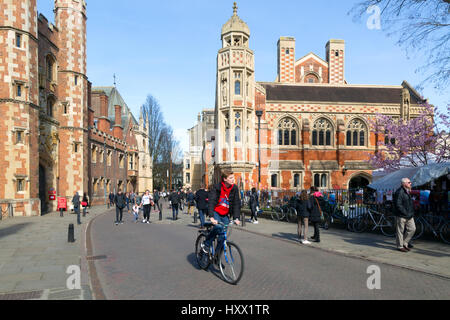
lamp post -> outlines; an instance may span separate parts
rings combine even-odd
[[[263,111],[261,109],[257,109],[259,110],[256,110],[256,115],[258,118],[258,191],[259,191],[261,179],[261,162],[260,143],[260,124],[261,116],[263,115]]]

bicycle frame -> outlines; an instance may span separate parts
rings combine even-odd
[[[369,209],[368,211],[368,215],[369,215],[371,219],[374,224],[374,226],[372,229],[372,231],[379,227],[388,227],[391,225],[387,224],[382,224],[383,220],[387,222],[384,213],[382,213]],[[374,217],[374,215],[379,215],[380,217],[378,221],[378,223]]]

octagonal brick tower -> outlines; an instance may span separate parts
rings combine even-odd
[[[59,49],[58,58],[59,65],[58,72],[58,95],[60,102],[66,105],[67,112],[59,117],[60,121],[59,137],[60,141],[59,156],[60,161],[59,174],[59,195],[69,197],[73,195],[74,191],[88,192],[88,80],[86,74],[86,0],[55,0],[55,22],[59,32],[59,38],[58,45]]]
[[[216,138],[216,144],[215,161],[218,166],[217,170],[230,169],[235,173],[237,183],[241,182],[240,187],[247,178],[255,164],[254,153],[251,147],[254,143],[254,126],[255,122],[254,103],[254,53],[249,48],[250,29],[247,25],[237,14],[237,6],[234,2],[233,11],[233,16],[223,25],[221,34],[222,48],[218,51],[217,62],[216,107],[215,105],[216,122],[215,127],[217,131]]]

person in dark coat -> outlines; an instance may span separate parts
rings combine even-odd
[[[80,197],[78,192],[75,192],[73,198],[72,197],[72,201],[74,208],[75,213],[76,211],[77,217],[77,222],[79,226],[81,224],[80,215]]]
[[[123,210],[126,206],[126,199],[125,195],[120,188],[114,198],[114,202],[116,206],[116,219],[115,224],[117,225],[120,224],[118,223],[123,224],[122,217],[123,219]]]
[[[256,188],[252,188],[249,199],[249,205],[251,212],[251,222],[255,224],[258,224],[257,215],[257,211],[259,207],[259,202],[258,195],[256,191]]]
[[[82,200],[83,212],[83,217],[87,216],[86,215],[87,208],[89,205],[89,199],[86,192],[84,192]]]
[[[207,215],[208,209],[208,193],[203,184],[202,184],[201,188],[195,193],[195,198],[196,206],[198,210],[200,219],[200,225],[202,229],[204,227],[205,219],[205,215]]]
[[[177,220],[178,218],[178,209],[180,204],[182,200],[180,191],[177,192],[173,191],[169,196],[169,200],[171,204],[173,215],[173,220]]]
[[[321,194],[316,187],[311,187],[310,191],[311,191],[310,197],[309,197],[307,206],[307,210],[308,210],[310,215],[309,220],[313,223],[314,229],[314,233],[313,237],[311,237],[312,240],[316,242],[320,242],[320,232],[319,227],[321,220],[321,213],[322,207],[321,209],[320,204],[321,200],[318,199],[321,197]]]
[[[195,196],[191,190],[189,190],[186,196],[186,200],[188,207],[188,212],[187,212],[189,215],[193,214],[193,209],[195,206]],[[192,207],[192,211],[191,209]]]
[[[158,209],[158,212],[162,211],[161,210],[159,203],[160,197],[159,191],[155,189],[154,191],[153,198],[154,203],[154,207],[155,211],[157,206]]]
[[[109,197],[109,204],[110,206],[114,205],[114,201],[115,195],[114,196],[113,192],[110,192]]]
[[[416,228],[414,218],[414,208],[413,201],[410,194],[411,190],[411,182],[409,178],[402,178],[402,186],[395,192],[394,197],[394,212],[396,216],[396,241],[397,249],[402,252],[408,252],[412,247],[410,242],[415,232]]]
[[[307,240],[308,230],[309,219],[308,200],[308,195],[306,190],[303,190],[300,195],[296,200],[295,209],[296,207],[298,222],[298,237],[302,244],[310,244],[311,242]],[[302,236],[303,233],[303,238]]]

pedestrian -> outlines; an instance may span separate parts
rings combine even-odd
[[[140,206],[135,203],[132,208],[134,217],[134,222],[137,223],[139,218],[139,212]]]
[[[189,215],[193,214],[193,213],[195,206],[195,196],[191,190],[189,190],[186,197],[188,208],[188,213]]]
[[[111,191],[110,190],[109,199],[109,205],[112,206],[114,205],[114,201],[115,197],[114,193]]]
[[[77,215],[77,222],[79,226],[81,224],[80,215],[80,197],[78,192],[76,191],[75,191],[73,196],[72,201],[74,208],[74,210]]]
[[[116,219],[115,224],[117,225],[120,224],[118,223],[123,224],[123,220],[122,222],[123,216],[123,210],[126,206],[126,199],[125,195],[122,191],[120,188],[114,198],[114,202],[116,206]]]
[[[154,210],[156,210],[156,206],[158,208],[158,212],[161,212],[161,209],[159,204],[160,198],[159,191],[155,189],[154,191],[153,198],[154,206]]]
[[[200,221],[200,227],[203,228],[205,223],[205,214],[207,214],[208,200],[208,193],[204,186],[204,184],[202,184],[200,189],[195,193],[195,200],[199,215]]]
[[[251,191],[249,198],[249,205],[251,212],[251,222],[254,224],[258,224],[257,215],[259,208],[259,202],[258,195],[256,191],[256,188],[252,188]]]
[[[149,190],[146,190],[144,196],[143,194],[142,199],[143,213],[144,217],[142,222],[145,223],[149,224],[150,222],[150,214],[152,203],[152,199]]]
[[[178,190],[178,192],[173,191],[169,196],[169,200],[171,204],[173,216],[173,220],[177,220],[178,218],[178,208],[181,201],[181,194]]]
[[[81,204],[83,207],[83,217],[87,216],[86,215],[87,208],[89,205],[89,199],[86,192],[84,192]]]
[[[135,200],[135,198],[136,196],[134,191],[132,191],[130,195],[130,200],[132,205],[136,204],[135,203],[136,198]]]
[[[209,209],[210,220],[214,226],[207,236],[202,246],[204,252],[209,252],[209,249],[216,236],[219,235],[216,252],[220,252],[221,246],[224,240],[223,230],[223,226],[218,224],[219,222],[228,225],[230,221],[230,216],[233,218],[236,225],[240,225],[239,218],[241,214],[241,203],[239,190],[238,186],[234,184],[235,181],[233,172],[228,170],[224,170],[221,175],[222,180],[220,184],[214,185],[209,194],[209,201],[208,205]]]
[[[414,220],[414,210],[413,201],[411,197],[411,182],[409,178],[403,178],[401,181],[401,186],[394,194],[394,213],[396,216],[396,241],[397,249],[402,252],[408,252],[413,247],[410,242],[415,232],[416,228]]]
[[[300,194],[300,195],[296,200],[296,207],[298,222],[298,233],[299,241],[303,244],[310,244],[311,242],[307,240],[309,219],[309,212],[307,207],[308,203],[308,195],[305,189]]]
[[[310,190],[310,196],[308,200],[307,207],[308,212],[309,210],[309,219],[312,223],[314,227],[314,234],[312,238],[310,239],[316,242],[320,242],[320,233],[319,226],[321,221],[322,211],[319,198],[321,197],[321,194],[316,187],[311,187]]]
[[[127,192],[126,195],[126,202],[127,212],[130,212],[130,209],[131,197],[129,192]]]

